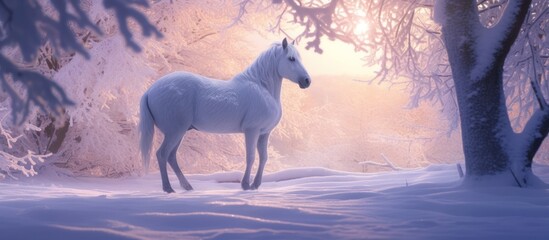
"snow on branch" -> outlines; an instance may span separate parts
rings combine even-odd
[[[19,179],[12,172],[19,172],[28,177],[36,175],[37,173],[34,167],[38,162],[44,162],[46,157],[52,156],[52,153],[44,154],[36,154],[29,150],[25,156],[19,157],[0,151],[0,178],[4,178],[6,175],[16,180]]]
[[[517,163],[524,167],[531,167],[533,162],[533,158],[538,151],[546,137],[549,133],[549,108],[543,107],[535,111],[528,120],[519,136],[516,140],[516,144],[513,145],[514,151],[518,156],[527,156],[521,161]]]
[[[534,0],[524,21],[516,39],[510,50],[504,66],[504,81],[507,98],[507,104],[509,108],[520,109],[511,119],[515,129],[520,130],[529,120],[537,108],[542,108],[545,101],[544,96],[548,96],[549,92],[549,71],[543,70],[549,68],[549,43],[546,32],[549,25],[549,8],[547,8],[548,0]]]
[[[534,62],[532,65],[533,65],[533,73],[534,71],[533,77],[530,78],[530,82],[533,90],[534,95],[536,98],[541,109],[542,110],[544,110],[548,108],[548,106],[547,102],[544,97],[539,82],[541,82],[541,74],[538,74],[537,67],[538,64]],[[532,45],[530,45],[530,49],[533,56],[531,60],[536,61],[536,57],[534,57],[535,55]],[[538,79],[539,76],[539,81]]]
[[[9,149],[13,148],[13,146],[12,144],[16,143],[18,139],[22,137],[22,135],[16,136],[17,137],[12,136],[13,132],[8,129],[6,129],[2,123],[3,123],[8,114],[5,114],[0,120],[0,136],[4,137],[6,141],[6,143]],[[0,108],[0,111],[7,111],[7,109],[5,108]]]
[[[28,150],[27,151],[26,155],[19,157],[14,155],[6,152],[7,148],[6,150],[0,150],[0,179],[4,179],[6,175],[13,179],[18,179],[13,173],[21,173],[26,176],[33,176],[37,174],[34,167],[38,162],[44,162],[44,158],[48,157],[52,155],[51,153],[45,154],[37,154],[32,151]],[[14,138],[12,131],[4,127],[4,121],[9,114],[5,114],[0,120],[0,137],[4,138],[9,149],[13,149],[13,144],[17,143],[18,141],[23,135],[15,136]],[[41,131],[38,127],[29,124],[26,128],[28,129]],[[0,108],[0,111],[9,111],[5,108]]]
[[[501,0],[491,4],[485,3],[480,5],[478,10],[479,12],[492,10],[498,12],[498,18],[490,17],[490,19],[484,23],[485,27],[476,27],[477,31],[476,35],[478,36],[476,48],[477,56],[477,63],[471,74],[473,79],[478,79],[483,76],[492,64],[499,59],[506,59],[500,56],[507,56],[512,46],[515,42],[518,36],[531,4],[532,0],[519,0],[513,1]]]

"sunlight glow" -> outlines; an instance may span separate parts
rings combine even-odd
[[[322,44],[323,54],[314,53],[314,51],[305,49],[306,41],[303,41],[297,45],[302,58],[302,62],[306,68],[311,69],[311,75],[314,76],[328,75],[335,76],[333,75],[370,76],[373,74],[373,69],[364,66],[365,62],[360,58],[364,55],[355,51],[353,46],[339,41],[331,41],[323,39]],[[263,50],[267,45],[280,41],[280,35],[272,33],[265,36],[250,34],[247,39],[254,44],[254,50],[258,52]]]
[[[362,36],[366,34],[368,32],[369,28],[369,24],[364,20],[359,20],[356,24],[353,33],[358,36]]]

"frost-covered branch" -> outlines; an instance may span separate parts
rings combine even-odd
[[[7,151],[13,149],[15,143],[16,145],[23,135],[16,136],[14,137],[12,131],[5,128],[4,124],[6,117],[10,114],[6,114],[0,118],[0,138],[4,138],[7,144],[0,142],[0,146],[7,145],[7,149],[0,150],[0,179],[4,179],[6,175],[14,179],[18,179],[13,173],[21,173],[26,176],[32,176],[38,174],[33,167],[39,162],[44,162],[44,158],[48,157],[52,155],[51,153],[45,154],[37,154],[32,151],[28,150],[27,151],[26,155],[19,157],[12,153],[10,153]],[[35,126],[29,125],[25,128],[36,131],[42,130]],[[5,111],[9,111],[5,108],[0,110]]]
[[[506,1],[507,5],[499,5],[493,9],[501,8],[501,16],[499,16],[499,21],[490,23],[487,27],[476,27],[477,30],[478,40],[476,52],[478,52],[476,68],[472,73],[474,79],[480,78],[482,74],[486,74],[487,70],[494,61],[502,61],[496,64],[502,65],[512,46],[514,44],[523,25],[522,24],[527,16],[528,10],[531,4],[531,0],[517,0],[513,1]]]
[[[540,108],[543,111],[548,109],[548,105],[546,101],[540,86],[541,78],[542,74],[538,74],[537,66],[538,64],[536,61],[537,59],[534,52],[532,44],[530,42],[530,51],[532,55],[532,61],[535,61],[532,63],[533,69],[533,77],[530,78],[530,82],[532,87],[533,93],[537,100]],[[538,75],[540,79],[538,81]]]
[[[496,58],[501,58],[501,56],[506,56],[509,52],[517,37],[523,25],[523,23],[527,16],[527,14],[533,0],[515,0],[513,1],[509,1],[506,6],[502,16],[500,17],[500,21],[491,29],[487,32],[492,35],[490,37],[493,39],[497,39],[501,43],[495,46],[500,50],[496,52]],[[493,34],[498,33],[498,35],[493,35]]]
[[[6,114],[0,118],[0,137],[1,135],[4,139],[5,137],[7,147],[10,149],[14,146],[12,145],[17,142],[19,138],[23,137],[21,136],[23,135],[16,136],[12,136],[12,131],[8,129],[6,129],[2,123],[3,123],[8,115],[9,114]],[[4,108],[0,108],[1,111],[6,111],[8,110]]]
[[[36,175],[37,173],[34,167],[38,162],[44,162],[46,158],[52,155],[51,153],[45,154],[36,154],[29,150],[25,156],[19,157],[0,151],[0,177],[3,178],[7,175],[13,179],[17,180],[18,178],[12,172],[19,172],[28,177]]]
[[[546,26],[549,26],[549,8],[543,6],[548,6],[549,0],[539,1],[534,0],[531,5],[528,15],[518,36],[510,51],[506,61],[504,69],[506,74],[505,88],[509,107],[515,109],[522,109],[513,116],[513,124],[519,128],[525,124],[536,109],[542,105],[539,104],[549,92],[549,85],[547,81],[549,72],[543,69],[549,69],[549,42],[546,36],[547,31]],[[536,90],[536,84],[540,86]]]
[[[549,108],[536,110],[526,124],[523,130],[519,135],[517,144],[515,145],[517,153],[520,156],[525,156],[522,165],[525,167],[531,167],[535,155],[538,151],[542,143],[549,133]]]

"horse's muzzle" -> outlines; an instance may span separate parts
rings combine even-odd
[[[311,82],[310,78],[304,78],[299,81],[299,85],[301,89],[305,89],[309,87],[311,83]]]

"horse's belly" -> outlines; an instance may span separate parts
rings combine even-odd
[[[215,133],[233,133],[242,132],[241,124],[241,120],[243,115],[240,109],[235,105],[225,103],[223,104],[209,104],[205,106],[198,106],[195,110],[195,114],[193,122],[193,127],[200,131]]]
[[[206,126],[201,126],[195,127],[197,131],[212,133],[222,133],[220,134],[227,133],[239,133],[243,132],[239,129],[237,128],[217,127],[209,125],[208,125]],[[193,126],[194,128],[194,125]]]
[[[270,109],[262,108],[260,109],[247,106],[225,105],[203,107],[198,109],[193,122],[193,127],[200,131],[215,133],[238,133],[243,132],[248,129],[257,129],[263,134],[269,132],[278,124],[281,115],[279,109]]]
[[[237,133],[242,132],[242,130],[238,124],[234,124],[230,122],[218,122],[207,120],[204,120],[200,121],[195,121],[192,125],[194,128],[200,131],[214,133]]]

